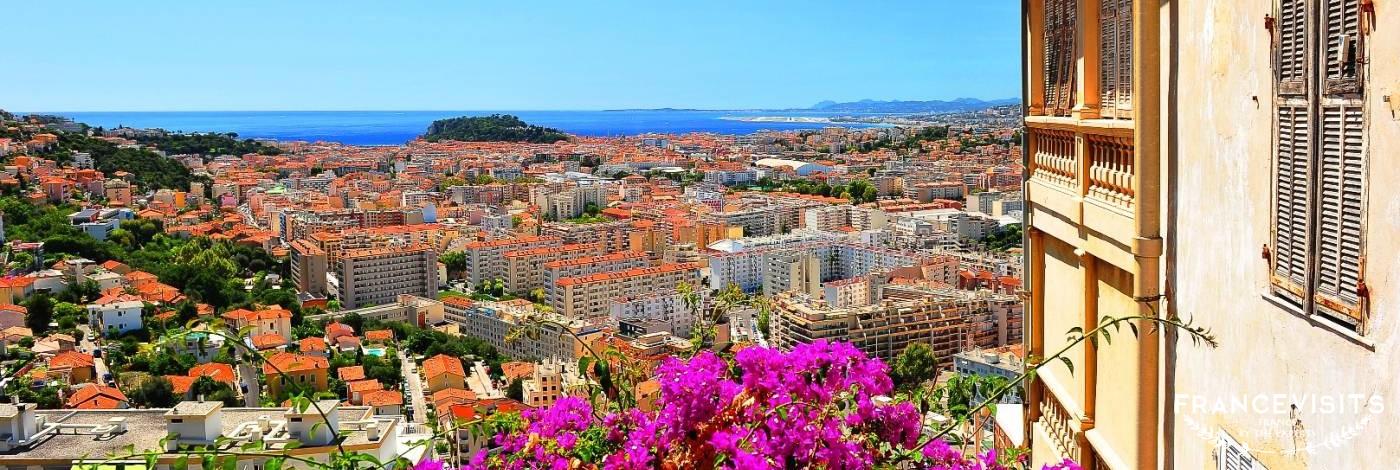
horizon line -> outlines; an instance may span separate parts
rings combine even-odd
[[[823,111],[819,109],[813,109],[810,104],[808,107],[691,107],[683,106],[629,107],[534,109],[523,108],[515,109],[337,109],[100,109],[78,110],[16,110],[0,109],[15,114],[77,113],[135,113],[139,112],[162,113],[192,112],[207,113],[234,112],[586,112],[652,110],[734,111]],[[875,102],[929,102],[933,101],[950,102],[962,99],[974,99],[986,102],[1004,100],[1015,100],[1020,101],[1020,97],[992,98],[979,98],[960,97],[948,99],[866,99],[851,101],[822,100],[840,103],[857,103],[867,100]]]

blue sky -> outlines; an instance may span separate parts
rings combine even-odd
[[[1018,3],[1010,0],[804,1],[522,1],[356,1],[100,1],[6,1],[4,72],[0,74],[0,108],[25,111],[257,110],[547,110],[673,107],[716,108],[807,107],[821,100],[995,98],[1019,97]]]

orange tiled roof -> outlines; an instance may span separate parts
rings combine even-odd
[[[50,358],[49,363],[50,369],[94,367],[94,357],[88,354],[71,350],[61,352]]]
[[[366,376],[364,371],[363,366],[347,366],[345,367],[340,367],[337,371],[338,376],[342,381],[349,382],[353,381],[364,380]]]
[[[223,363],[213,362],[196,365],[187,372],[190,377],[209,377],[214,380],[221,382],[232,384],[236,382],[236,374],[232,365]]]
[[[351,393],[372,391],[375,390],[383,390],[384,388],[382,384],[376,379],[366,379],[364,380],[351,381],[346,383],[347,391]]]
[[[67,403],[69,408],[84,409],[115,409],[122,408],[128,401],[127,397],[117,388],[98,384],[93,384],[79,389],[70,397]]]
[[[367,406],[397,406],[403,404],[403,396],[401,392],[392,390],[376,390],[363,393],[361,402]]]
[[[477,396],[473,391],[456,388],[447,388],[438,391],[431,394],[430,399],[436,409],[441,409],[452,404],[468,403],[476,400]]]
[[[308,352],[323,351],[327,350],[327,343],[322,337],[308,337],[299,341],[299,349],[304,352]]]
[[[561,278],[555,282],[559,286],[566,286],[599,282],[610,280],[644,276],[649,276],[696,269],[695,265],[688,263],[669,263],[658,266],[628,269],[620,271],[606,272],[581,276]]]
[[[286,343],[283,337],[276,333],[270,332],[253,336],[251,339],[255,348],[262,350],[270,349],[285,345]]]
[[[371,330],[365,332],[364,337],[366,341],[378,341],[382,342],[387,341],[392,341],[394,338],[394,334],[392,330],[386,329],[380,330]]]
[[[424,360],[423,367],[425,376],[430,379],[446,373],[450,373],[464,378],[466,374],[460,359],[442,354],[440,354]]]
[[[303,372],[317,370],[323,370],[328,368],[328,360],[324,358],[285,352],[279,352],[269,356],[263,366],[264,374],[276,375],[279,370],[284,373]]]
[[[531,362],[525,362],[515,361],[504,363],[501,366],[503,375],[508,381],[523,377],[527,377],[533,374],[535,369],[535,364]]]
[[[188,393],[194,383],[197,379],[197,377],[173,375],[167,375],[163,377],[170,382],[172,386],[172,392],[177,395],[182,395]]]

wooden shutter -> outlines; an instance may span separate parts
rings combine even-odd
[[[1325,41],[1323,47],[1322,67],[1325,71],[1325,92],[1331,94],[1352,94],[1361,92],[1362,38],[1360,16],[1360,0],[1325,0],[1325,6],[1322,37]]]
[[[1100,64],[1101,114],[1103,118],[1131,119],[1132,99],[1132,0],[1102,0],[1100,4]]]
[[[1217,456],[1217,470],[1253,470],[1265,468],[1256,461],[1244,446],[1227,434],[1222,431],[1219,437]]]
[[[1306,80],[1308,68],[1308,45],[1306,0],[1281,0],[1279,13],[1276,60],[1278,87],[1278,93],[1282,95],[1300,95],[1306,92]]]
[[[1309,262],[1309,217],[1311,210],[1310,184],[1311,178],[1311,122],[1308,103],[1278,104],[1276,126],[1276,156],[1273,270],[1272,280],[1277,292],[1295,301],[1301,302],[1306,296],[1305,288],[1308,284]]]
[[[1061,116],[1068,115],[1075,103],[1075,78],[1076,74],[1075,57],[1077,2],[1073,0],[1045,0],[1045,24],[1043,29],[1045,50],[1044,62],[1046,112],[1050,115]]]
[[[1316,300],[1319,305],[1331,311],[1360,320],[1359,303],[1357,289],[1361,276],[1365,168],[1364,161],[1364,125],[1363,110],[1359,105],[1327,104],[1322,107],[1317,196],[1318,206],[1318,255]]]

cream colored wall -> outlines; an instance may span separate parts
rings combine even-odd
[[[1109,339],[1098,341],[1097,354],[1094,414],[1094,429],[1087,432],[1108,443],[1108,447],[1096,444],[1095,448],[1105,452],[1109,449],[1117,455],[1104,455],[1105,460],[1113,460],[1117,463],[1125,464],[1125,468],[1138,468],[1153,462],[1143,462],[1143,455],[1150,455],[1143,446],[1155,446],[1155,423],[1146,423],[1143,418],[1141,398],[1135,391],[1142,387],[1145,379],[1157,371],[1143,369],[1140,342],[1125,324],[1118,331],[1110,330]],[[1126,317],[1139,314],[1139,307],[1132,297],[1132,274],[1099,260],[1095,267],[1097,276],[1098,316]],[[1147,329],[1143,328],[1138,333],[1146,335]]]
[[[1222,428],[1251,448],[1254,456],[1271,470],[1298,468],[1394,468],[1400,444],[1392,435],[1400,426],[1400,376],[1397,372],[1400,322],[1400,267],[1393,247],[1400,236],[1400,197],[1390,188],[1400,177],[1400,125],[1382,97],[1400,91],[1400,32],[1400,3],[1376,1],[1378,29],[1369,36],[1368,70],[1369,188],[1365,279],[1371,291],[1370,332],[1359,342],[1266,300],[1268,267],[1258,253],[1270,240],[1272,88],[1269,34],[1264,25],[1265,14],[1275,15],[1273,0],[1178,0],[1172,9],[1178,15],[1178,47],[1163,59],[1177,59],[1175,119],[1176,133],[1163,141],[1175,140],[1175,190],[1170,193],[1177,217],[1169,226],[1175,233],[1175,293],[1170,299],[1177,313],[1213,330],[1222,344],[1216,349],[1192,346],[1185,338],[1177,343],[1175,390],[1179,400],[1202,396],[1209,401],[1285,394],[1284,406],[1297,403],[1301,410],[1295,417],[1284,413],[1177,412],[1173,417],[1175,469],[1215,468],[1214,437]],[[1384,413],[1352,412],[1323,413],[1306,406],[1302,394],[1379,394],[1383,399]],[[1314,445],[1314,453],[1287,454]],[[1163,27],[1164,41],[1169,45],[1171,28]],[[1333,437],[1338,448],[1327,447]]]
[[[1066,336],[1070,329],[1077,327],[1083,328],[1084,282],[1078,259],[1071,246],[1049,236],[1045,236],[1045,278],[1049,287],[1044,292],[1044,351],[1047,356],[1054,354],[1067,344]],[[1072,347],[1065,355],[1073,362],[1075,367],[1073,371],[1058,361],[1047,366],[1041,370],[1046,380],[1054,380],[1071,396],[1065,397],[1066,405],[1072,407],[1071,414],[1081,412],[1085,409],[1084,380],[1084,347]]]

